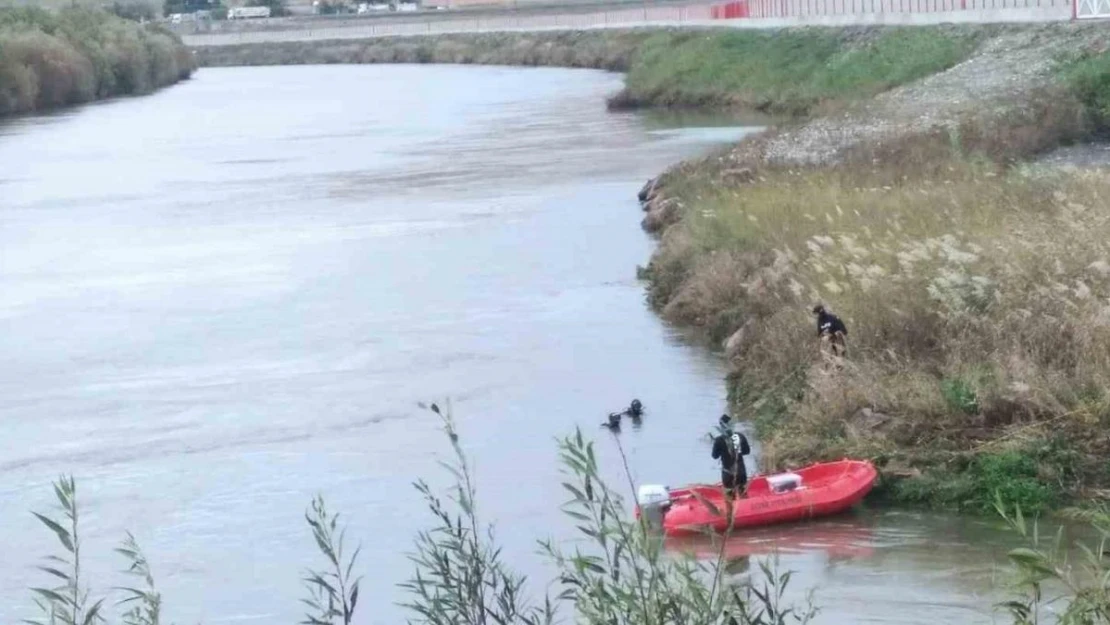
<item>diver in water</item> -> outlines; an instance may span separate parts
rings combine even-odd
[[[630,406],[619,412],[613,412],[608,415],[607,422],[601,425],[615,431],[620,429],[620,423],[622,418],[627,415],[631,418],[634,424],[638,424],[644,413],[643,404],[637,399],[633,399]]]
[[[714,439],[712,450],[712,458],[720,460],[722,467],[722,485],[728,495],[734,498],[745,489],[747,478],[747,472],[743,456],[750,455],[750,444],[743,433],[733,430],[730,417],[725,413],[719,420],[721,433]]]

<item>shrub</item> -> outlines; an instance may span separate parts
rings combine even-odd
[[[1036,461],[1030,454],[1019,451],[995,454],[987,454],[977,457],[971,472],[976,482],[975,488],[980,508],[985,512],[990,510],[993,503],[992,496],[999,496],[1029,512],[1042,512],[1056,500],[1053,490],[1038,479],[1038,466]]]
[[[132,0],[124,2],[118,0],[107,8],[113,14],[122,18],[134,21],[148,21],[157,19],[159,16],[158,8],[151,2],[140,0]]]
[[[0,8],[0,114],[24,113],[114,96],[142,94],[190,76],[196,67],[192,55],[175,35],[155,26],[137,24],[103,11],[84,8],[67,8],[56,14],[41,10]]]
[[[960,378],[942,380],[941,385],[942,393],[950,408],[954,411],[963,412],[967,414],[976,414],[979,410],[978,398],[975,390],[969,382]]]
[[[1110,51],[1082,54],[1078,59],[1064,65],[1063,74],[1065,83],[1084,105],[1100,133],[1110,132]]]

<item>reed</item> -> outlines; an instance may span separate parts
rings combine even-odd
[[[402,603],[412,623],[463,625],[549,625],[559,621],[562,607],[573,614],[572,620],[590,625],[781,625],[807,622],[817,613],[810,600],[803,607],[786,603],[782,598],[791,574],[779,570],[776,560],[760,561],[757,574],[742,579],[730,574],[738,564],[725,558],[724,536],[716,536],[720,549],[717,559],[704,563],[685,553],[666,553],[658,536],[642,520],[633,520],[621,494],[602,479],[593,442],[585,440],[580,430],[558,442],[567,482],[563,485],[573,497],[562,509],[587,542],[537,543],[560,574],[546,586],[559,588],[557,595],[534,596],[525,579],[505,561],[492,529],[480,518],[474,478],[451,413],[433,404],[428,409],[440,417],[453,452],[453,460],[442,464],[455,480],[445,501],[422,480],[414,484],[430,510],[430,526],[416,534],[412,577],[397,588],[407,597]],[[93,598],[84,575],[76,481],[63,476],[53,486],[62,516],[35,515],[56,536],[61,549],[39,569],[60,584],[30,589],[41,616],[26,621],[38,625],[89,625],[111,621],[110,600],[123,611],[116,618],[125,625],[158,625],[164,603],[145,555],[130,532],[116,551],[128,564],[123,574],[139,583],[112,588]],[[325,566],[303,574],[307,595],[300,601],[309,609],[301,622],[307,625],[351,625],[359,607],[358,547],[347,556],[346,532],[318,494],[304,517]],[[617,453],[624,453],[616,437]]]

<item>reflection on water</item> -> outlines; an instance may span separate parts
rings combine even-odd
[[[31,567],[52,542],[27,511],[50,506],[49,481],[62,471],[75,473],[83,506],[88,573],[105,587],[120,582],[110,550],[130,528],[148,551],[166,598],[166,617],[174,622],[291,622],[299,617],[300,571],[316,558],[301,512],[317,491],[348,519],[375,581],[363,588],[363,623],[399,623],[395,586],[410,570],[404,553],[424,512],[411,482],[420,476],[445,484],[436,458],[447,450],[434,417],[415,408],[417,402],[452,397],[465,447],[476,461],[483,516],[496,523],[509,560],[536,579],[551,571],[534,557],[536,538],[574,536],[574,529],[558,513],[563,494],[553,439],[580,427],[597,438],[606,474],[616,480],[621,466],[601,421],[636,396],[648,408],[641,428],[625,427],[620,434],[636,480],[677,484],[717,478],[706,437],[725,405],[720,357],[687,344],[648,310],[634,268],[646,262],[655,243],[640,230],[636,193],[647,177],[749,130],[698,120],[679,120],[605,111],[604,97],[620,87],[613,74],[549,69],[331,66],[204,70],[192,81],[158,94],[10,121],[0,128],[4,208],[0,213],[0,395],[0,520],[0,621],[30,616],[26,587],[40,578]],[[865,514],[811,525],[753,531],[741,548],[760,553],[779,543],[800,587],[820,586],[821,622],[981,622],[992,568],[1008,541],[997,529],[943,517]]]
[[[787,600],[802,601],[807,590],[815,589],[815,602],[823,612],[817,622],[980,623],[1009,623],[1005,616],[994,609],[996,602],[1011,598],[1011,573],[1004,555],[1013,548],[1028,546],[1019,536],[1004,529],[1004,522],[993,517],[975,518],[923,512],[890,511],[880,512],[863,510],[809,522],[740,530],[727,539],[705,536],[666,540],[665,547],[674,554],[689,554],[701,559],[724,559],[731,575],[751,574],[755,562],[779,562],[780,571],[793,571]],[[1084,527],[1041,522],[1043,536],[1062,530],[1063,544],[1078,556],[1077,540],[1096,545],[1097,537]]]

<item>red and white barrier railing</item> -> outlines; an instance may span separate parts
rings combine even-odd
[[[711,6],[711,17],[715,20],[773,20],[798,23],[813,22],[857,23],[862,24],[889,21],[908,23],[934,21],[942,21],[949,17],[954,21],[981,22],[998,20],[1007,21],[1041,21],[1075,19],[1110,18],[1110,0],[733,0]]]
[[[509,14],[469,18],[451,16],[446,19],[415,18],[412,22],[381,22],[372,20],[343,27],[323,28],[294,28],[289,30],[197,33],[182,35],[187,45],[198,46],[263,42],[369,38],[386,36],[501,31],[537,31],[559,29],[586,29],[656,25],[713,25],[752,28],[810,25],[921,24],[951,22],[979,23],[998,22],[1038,22],[1083,19],[1110,18],[1110,0],[730,0],[713,4],[678,6],[643,6],[591,12],[531,15]]]

